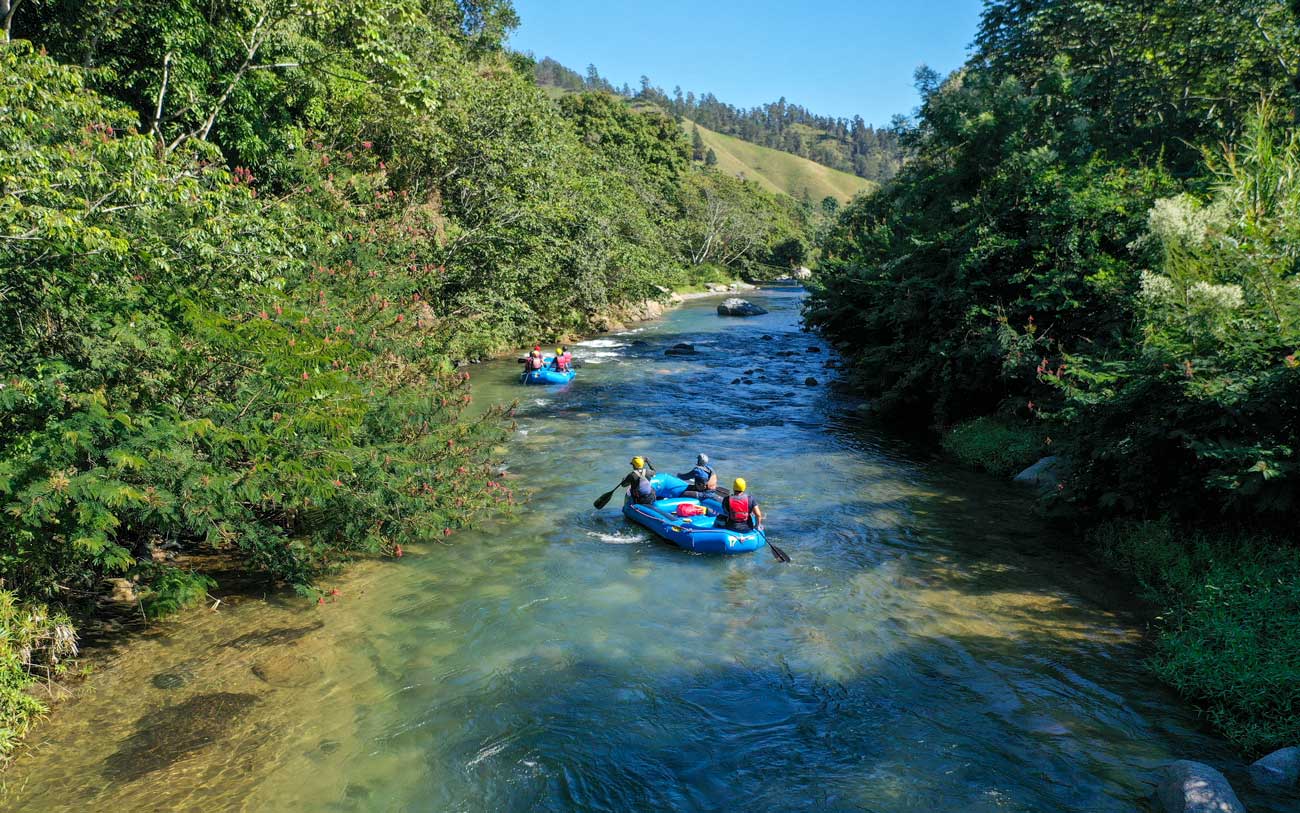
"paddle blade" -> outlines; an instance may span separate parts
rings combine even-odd
[[[618,486],[615,489],[605,493],[600,496],[594,501],[593,506],[597,509],[603,509],[610,501],[614,494],[618,490]]]
[[[768,546],[776,559],[781,562],[786,563],[792,562],[791,561],[790,557],[780,548],[769,542]]]

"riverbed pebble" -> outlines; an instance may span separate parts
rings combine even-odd
[[[1189,760],[1179,760],[1165,767],[1161,773],[1157,790],[1157,799],[1163,813],[1245,813],[1245,809],[1223,774],[1209,765]]]

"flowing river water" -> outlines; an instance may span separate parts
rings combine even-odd
[[[1084,560],[1060,552],[1022,494],[1008,485],[947,468],[854,423],[851,403],[826,388],[828,350],[798,327],[799,290],[773,289],[751,296],[772,313],[747,320],[718,318],[711,300],[692,302],[652,324],[576,346],[586,365],[569,388],[519,388],[516,363],[498,362],[471,368],[479,403],[520,400],[520,430],[509,445],[508,467],[533,500],[521,511],[394,561],[361,563],[330,582],[342,595],[323,607],[286,595],[255,597],[192,613],[123,644],[31,735],[29,748],[10,771],[0,808],[39,811],[131,810],[512,811],[520,810],[1125,811],[1145,808],[1157,767],[1185,756],[1217,763],[1244,790],[1238,758],[1142,670],[1143,645],[1130,597]],[[766,551],[729,558],[689,555],[624,522],[616,501],[599,513],[591,501],[621,478],[632,454],[646,454],[665,471],[686,471],[699,450],[710,454],[725,481],[742,474],[767,512],[770,537],[794,559],[782,565]],[[663,350],[680,340],[696,344],[699,356],[665,357]],[[1243,794],[1255,811],[1271,808]]]

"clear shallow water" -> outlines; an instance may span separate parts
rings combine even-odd
[[[1022,495],[1000,484],[917,460],[902,445],[865,433],[848,418],[850,405],[803,378],[830,379],[818,341],[798,331],[798,292],[770,291],[753,297],[773,312],[752,320],[719,320],[709,299],[691,304],[644,328],[578,345],[577,356],[591,361],[568,389],[518,388],[512,362],[472,368],[480,403],[520,398],[520,429],[507,455],[511,472],[533,496],[532,508],[393,562],[361,564],[336,580],[341,598],[320,608],[286,596],[249,599],[192,615],[125,646],[40,728],[8,777],[12,810],[595,810],[1126,811],[1143,808],[1155,767],[1185,756],[1216,762],[1245,790],[1236,758],[1140,669],[1141,641],[1125,603],[1086,562],[1051,552]],[[725,481],[742,474],[768,512],[769,536],[795,560],[783,566],[764,551],[731,559],[688,555],[624,522],[615,503],[598,513],[590,502],[620,479],[632,454],[646,454],[664,470],[688,469],[697,450],[709,452]],[[696,343],[701,356],[666,359],[662,350],[680,340]],[[751,368],[753,385],[729,385]],[[1243,793],[1252,811],[1271,808]]]

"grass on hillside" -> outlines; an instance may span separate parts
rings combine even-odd
[[[699,131],[706,147],[713,149],[717,157],[719,170],[757,182],[766,189],[800,199],[806,197],[815,204],[830,195],[845,203],[859,193],[875,191],[878,186],[875,182],[819,164],[799,156],[746,142],[738,138],[699,127]],[[688,120],[683,120],[683,127],[689,135],[697,125]]]
[[[880,186],[876,182],[822,165],[803,157],[755,144],[699,126],[699,130],[707,148],[713,149],[718,159],[718,170],[753,181],[769,191],[784,194],[800,201],[806,196],[815,205],[828,196],[834,197],[844,203],[861,193],[872,193]],[[630,109],[639,112],[664,112],[659,106],[639,99],[629,99],[610,94],[626,103]],[[542,86],[543,91],[552,99],[558,99],[572,92],[559,88]],[[689,138],[696,123],[683,119],[682,125]]]

